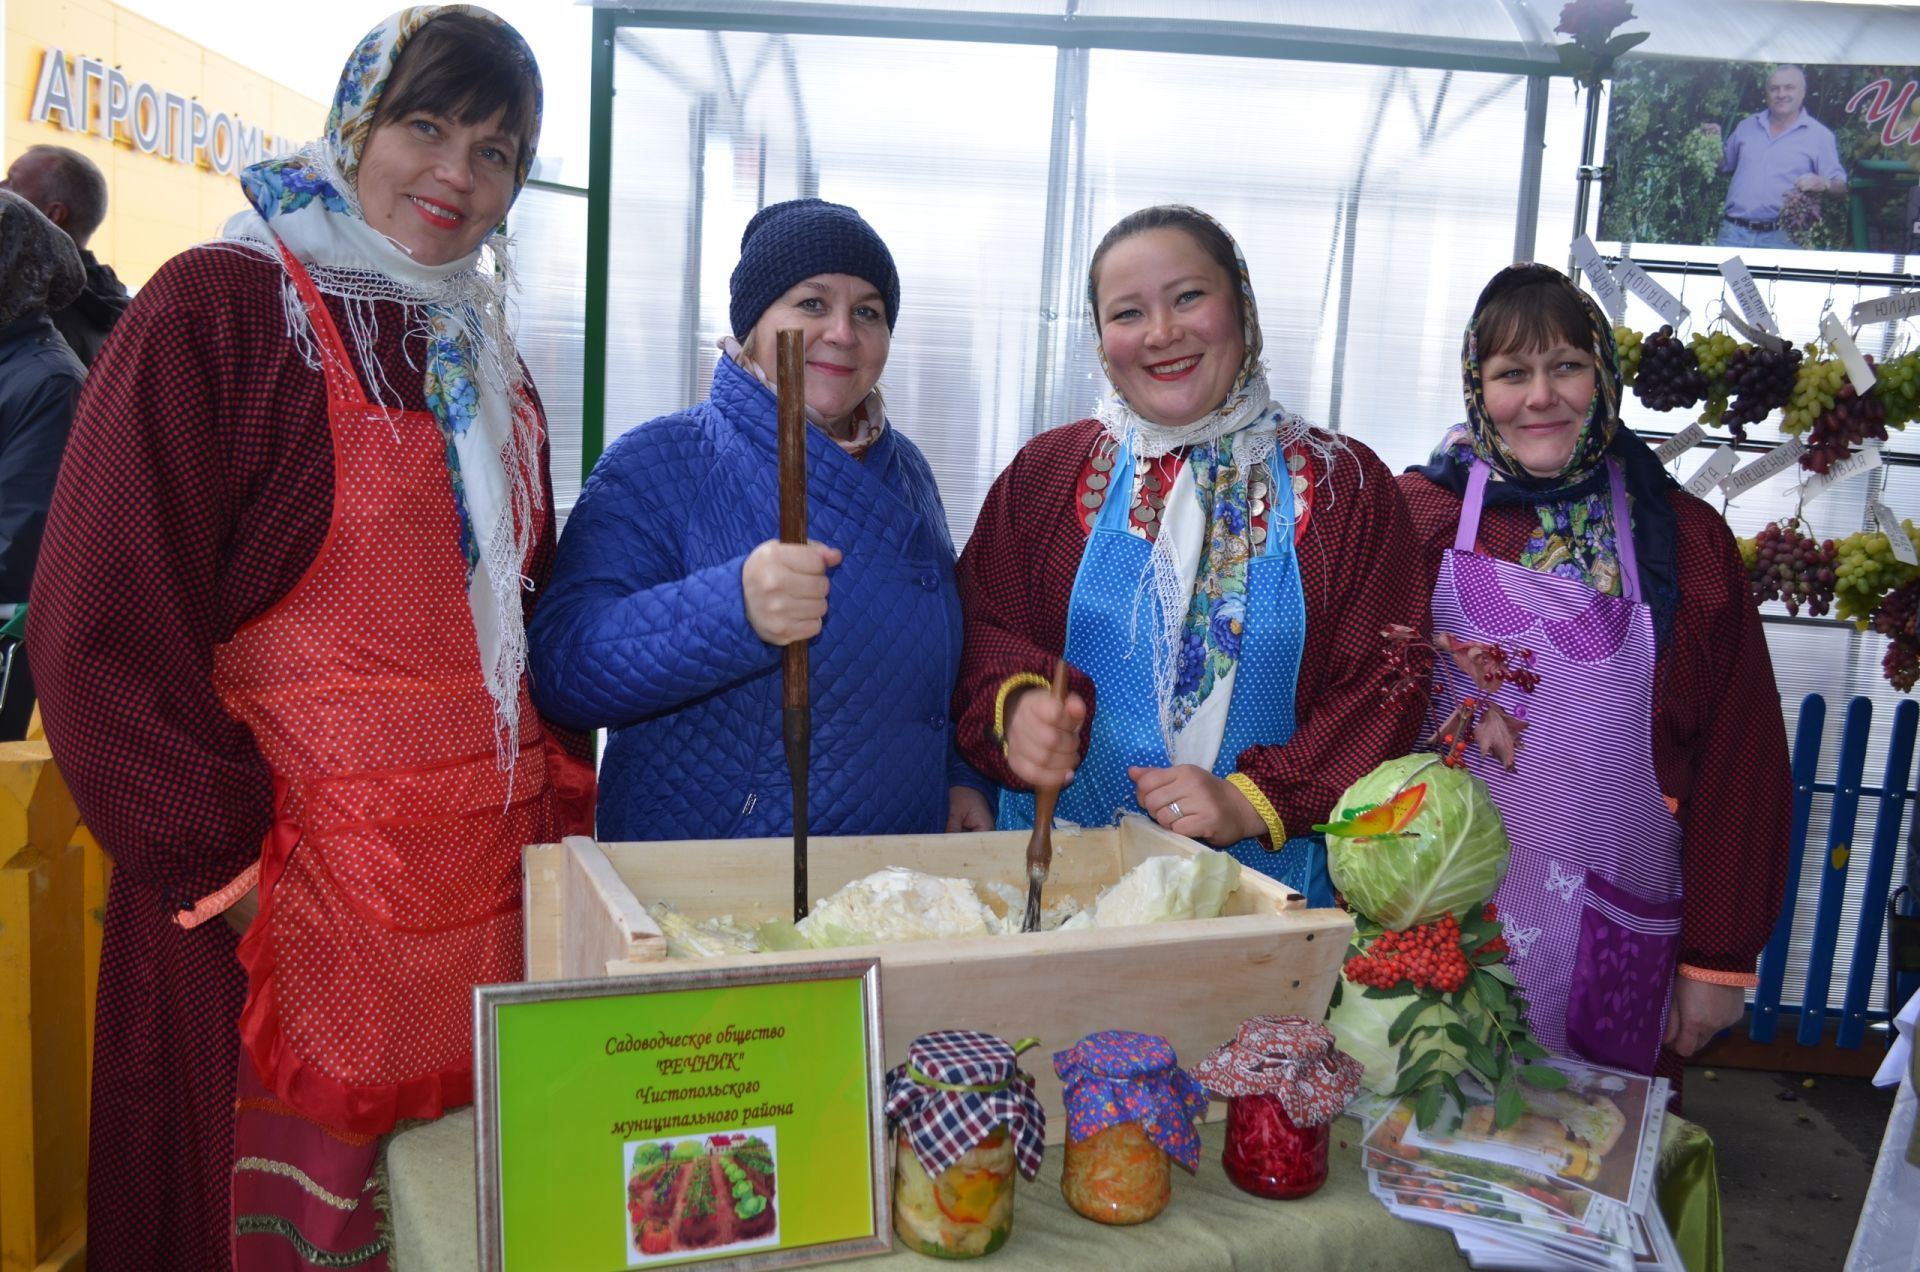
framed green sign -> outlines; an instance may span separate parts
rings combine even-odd
[[[691,1265],[774,1268],[890,1250],[877,960],[858,958],[765,968],[668,972],[659,975],[480,987],[475,990],[479,1217],[482,1266],[491,1272],[579,1272]]]

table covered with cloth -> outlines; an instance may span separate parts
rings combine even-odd
[[[1059,1189],[1061,1149],[1049,1147],[1036,1180],[1018,1184],[1012,1236],[990,1262],[997,1272],[1053,1272],[1098,1266],[1106,1271],[1271,1269],[1282,1251],[1287,1264],[1323,1272],[1355,1272],[1388,1267],[1466,1267],[1445,1229],[1395,1220],[1369,1192],[1358,1143],[1360,1123],[1343,1117],[1333,1125],[1329,1178],[1322,1189],[1303,1200],[1261,1200],[1234,1187],[1220,1167],[1224,1122],[1210,1122],[1200,1128],[1204,1156],[1196,1175],[1175,1168],[1172,1203],[1152,1222],[1132,1227],[1105,1227],[1070,1211]],[[392,1209],[394,1272],[461,1272],[478,1267],[473,1117],[470,1107],[391,1136],[385,1158]],[[1662,1143],[1660,1201],[1690,1272],[1724,1272],[1718,1187],[1711,1139],[1697,1126],[1669,1116]],[[931,1268],[936,1262],[896,1244],[891,1254],[847,1262],[865,1269]]]

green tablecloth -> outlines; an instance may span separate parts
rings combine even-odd
[[[1019,1184],[1012,1239],[983,1265],[999,1272],[1056,1272],[1097,1266],[1108,1272],[1136,1269],[1269,1269],[1284,1264],[1325,1272],[1400,1267],[1427,1269],[1465,1266],[1446,1231],[1395,1219],[1369,1194],[1357,1144],[1358,1123],[1344,1118],[1335,1123],[1328,1184],[1309,1198],[1284,1202],[1258,1200],[1232,1186],[1219,1166],[1224,1125],[1216,1122],[1200,1128],[1205,1153],[1197,1175],[1175,1169],[1173,1201],[1159,1218],[1134,1228],[1105,1228],[1070,1212],[1059,1191],[1060,1152],[1049,1148],[1036,1182]],[[472,1112],[466,1108],[440,1121],[397,1133],[389,1143],[386,1160],[393,1207],[395,1272],[455,1272],[478,1267]],[[1665,1184],[1685,1177],[1688,1225],[1703,1242],[1710,1214],[1714,1252],[1720,1243],[1710,1141],[1700,1132],[1688,1143],[1669,1144],[1687,1164],[1680,1170],[1663,1169],[1663,1203],[1672,1214]],[[861,1268],[933,1268],[939,1263],[896,1246],[893,1254],[856,1261]],[[1710,1259],[1689,1264],[1697,1272],[1718,1266]],[[1713,1192],[1710,1211],[1699,1191]]]
[[[1173,1202],[1159,1218],[1134,1228],[1105,1228],[1069,1211],[1059,1190],[1060,1151],[1049,1148],[1037,1180],[1018,1186],[1013,1237],[988,1265],[999,1272],[1057,1272],[1098,1265],[1105,1272],[1139,1269],[1269,1269],[1283,1262],[1330,1272],[1400,1266],[1440,1268],[1465,1266],[1446,1231],[1395,1219],[1369,1194],[1357,1144],[1359,1123],[1345,1117],[1335,1122],[1328,1183],[1306,1199],[1278,1203],[1254,1198],[1231,1185],[1218,1165],[1224,1129],[1218,1121],[1199,1128],[1205,1152],[1197,1175],[1175,1169]],[[460,1272],[478,1267],[473,1121],[471,1108],[391,1136],[385,1159],[393,1211],[393,1272]],[[1723,1272],[1724,1262],[1717,1177],[1712,1141],[1699,1126],[1669,1116],[1662,1141],[1658,1197],[1690,1272]],[[862,1268],[932,1268],[939,1263],[896,1246],[892,1254],[855,1261]]]

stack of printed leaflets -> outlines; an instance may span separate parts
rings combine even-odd
[[[1371,1190],[1396,1217],[1449,1229],[1472,1268],[1685,1272],[1655,1199],[1655,1172],[1668,1094],[1668,1081],[1561,1058],[1546,1061],[1570,1079],[1564,1089],[1546,1090],[1521,1084],[1526,1110],[1510,1128],[1494,1129],[1494,1097],[1464,1074],[1458,1079],[1467,1107],[1448,1100],[1431,1126],[1417,1127],[1413,1100],[1389,1101],[1362,1094],[1348,1110],[1364,1121],[1363,1150]]]

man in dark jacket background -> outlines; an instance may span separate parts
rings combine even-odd
[[[79,250],[85,271],[85,287],[71,303],[55,309],[51,319],[84,365],[91,366],[108,333],[131,299],[109,265],[99,262],[86,245],[105,219],[108,203],[107,183],[99,168],[83,154],[64,147],[42,144],[29,147],[10,167],[0,188],[14,191],[65,232]]]
[[[49,504],[87,370],[54,327],[48,311],[70,304],[86,280],[79,248],[19,195],[0,190],[0,602],[9,612],[26,601],[47,519]],[[0,741],[23,738],[35,697],[23,647],[14,649],[0,712]]]

